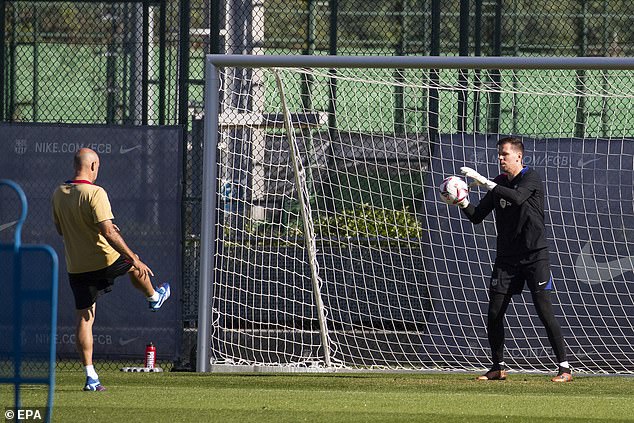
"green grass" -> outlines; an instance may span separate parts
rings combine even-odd
[[[506,382],[477,382],[469,374],[338,374],[334,375],[222,374],[167,373],[157,374],[124,373],[113,371],[100,373],[100,378],[109,391],[98,393],[80,391],[84,374],[77,372],[58,372],[55,399],[54,422],[288,422],[499,422],[615,422],[634,421],[634,378],[614,377],[579,377],[571,384],[553,384],[546,375],[528,375],[512,374]],[[45,397],[45,390],[29,388],[23,392],[23,406],[35,405]],[[6,407],[7,396],[2,394],[3,402]]]

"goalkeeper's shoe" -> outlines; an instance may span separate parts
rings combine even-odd
[[[166,282],[157,287],[155,290],[159,295],[159,299],[156,301],[149,301],[149,307],[151,311],[157,311],[170,296],[171,292],[169,283]]]
[[[505,380],[507,376],[507,374],[506,370],[502,369],[491,369],[486,373],[482,375],[477,377],[476,380],[480,381],[495,380]]]
[[[570,368],[559,367],[558,375],[552,378],[552,382],[561,383],[571,382],[573,379]]]
[[[85,385],[83,389],[85,391],[105,391],[106,389],[100,382],[98,378],[96,379],[90,378],[92,377],[88,377],[87,376]]]

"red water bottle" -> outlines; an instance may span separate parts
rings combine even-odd
[[[152,342],[151,342],[146,346],[145,355],[145,368],[149,368],[152,369],[155,367],[156,357],[156,349]]]

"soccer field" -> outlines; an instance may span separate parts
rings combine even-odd
[[[579,377],[571,384],[553,384],[547,375],[511,374],[506,382],[476,382],[472,374],[305,374],[301,375],[243,374],[144,373],[100,372],[100,377],[108,390],[104,392],[82,392],[83,372],[62,372],[57,375],[53,421],[60,422],[368,422],[589,422],[617,422],[634,421],[634,378],[620,377]],[[27,387],[23,393],[23,406],[35,405],[45,397],[45,389]],[[3,405],[7,406],[7,386],[3,386]]]

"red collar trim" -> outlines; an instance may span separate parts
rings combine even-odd
[[[64,183],[69,184],[86,184],[93,185],[93,183],[87,180],[69,180]]]

